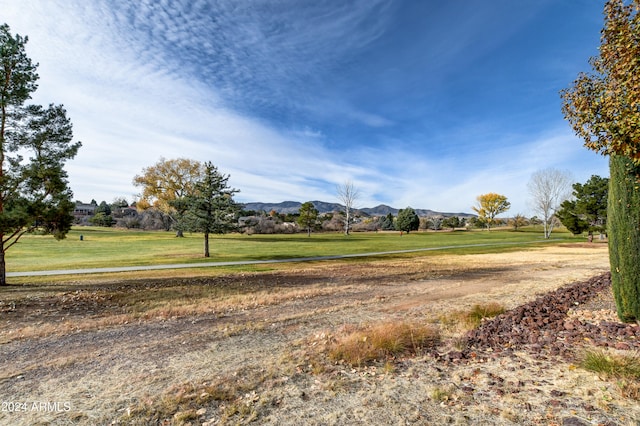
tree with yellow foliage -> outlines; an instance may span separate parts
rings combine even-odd
[[[204,171],[203,165],[199,161],[183,158],[167,160],[161,157],[159,161],[152,166],[144,168],[141,175],[136,175],[133,180],[134,185],[143,188],[136,205],[139,210],[145,210],[153,207],[166,214],[170,219],[178,237],[182,237],[186,226],[185,219],[185,214],[189,207],[189,197],[194,194],[197,183],[203,175]]]
[[[510,204],[507,200],[506,196],[495,193],[488,193],[477,196],[477,205],[471,208],[477,213],[480,220],[487,224],[487,228],[490,232],[491,224],[495,223],[495,217],[500,214],[505,212],[510,209]]]

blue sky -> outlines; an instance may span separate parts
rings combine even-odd
[[[64,103],[83,148],[67,168],[75,199],[105,201],[124,196],[131,202],[138,191],[131,178],[160,159],[183,157],[212,162],[230,177],[230,184],[240,190],[238,201],[337,201],[336,186],[350,180],[360,190],[359,207],[371,207],[383,203],[399,208],[408,206],[451,212],[470,212],[477,196],[491,191],[506,195],[513,205],[508,214],[530,214],[527,184],[533,172],[550,167],[571,172],[575,181],[584,182],[593,174],[608,176],[607,159],[585,149],[561,116],[559,91],[569,85],[580,71],[588,71],[588,58],[597,54],[604,1],[584,0],[326,0],[0,0],[0,20],[9,24],[13,33],[29,36],[28,54],[39,65],[39,88],[33,98],[34,103]]]

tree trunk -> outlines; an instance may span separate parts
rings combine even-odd
[[[625,322],[640,321],[640,167],[634,165],[628,158],[618,155],[610,155],[610,176],[608,200],[608,216],[609,250],[613,291],[619,318]]]
[[[345,214],[346,212],[345,230],[345,235],[347,235],[348,236],[350,232],[350,212],[349,208],[347,208]]]
[[[4,286],[7,285],[6,278],[6,271],[5,254],[4,245],[1,239],[0,240],[0,286]],[[4,236],[0,236],[0,238],[2,237]]]
[[[204,235],[204,257],[208,258],[210,257],[209,244],[209,233],[205,232]]]
[[[549,234],[550,236],[548,229],[548,219],[545,218],[544,225],[543,223],[544,233],[544,237],[545,239],[549,239]]]

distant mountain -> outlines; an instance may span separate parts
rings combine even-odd
[[[290,201],[286,201],[279,203],[271,203],[253,202],[244,204],[244,210],[263,211],[267,212],[275,211],[278,213],[282,213],[286,214],[291,213],[297,213],[302,203],[298,202]]]
[[[302,203],[293,201],[286,201],[278,203],[248,202],[244,204],[244,210],[263,211],[267,212],[275,211],[281,214],[289,214],[297,213]],[[372,208],[363,208],[355,209],[363,214],[371,216],[385,216],[390,213],[396,217],[400,210],[386,205],[379,205]],[[337,203],[331,203],[320,201],[311,201],[320,214],[344,210],[344,206]],[[442,216],[447,217],[451,216],[466,217],[472,217],[476,215],[465,213],[448,213],[438,212],[427,209],[414,209],[419,217],[436,216]]]
[[[386,205],[382,204],[372,208],[364,208],[359,210],[371,216],[385,216],[390,213],[395,216],[396,216],[400,210]]]

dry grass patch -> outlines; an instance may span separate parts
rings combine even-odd
[[[588,350],[583,355],[579,365],[586,370],[594,372],[600,375],[605,379],[614,379],[622,396],[629,399],[640,400],[640,354],[636,353],[628,355],[610,353],[602,350]]]
[[[400,321],[389,321],[377,325],[357,328],[350,326],[345,327],[334,339],[328,350],[329,358],[334,361],[343,362],[355,367],[359,367],[375,361],[382,361],[402,355],[414,355],[438,344],[440,340],[439,330],[430,325]]]
[[[349,291],[352,287],[344,286],[339,289],[318,285],[303,287],[282,287],[274,286],[270,289],[255,289],[248,285],[230,285],[218,287],[214,284],[206,284],[177,285],[165,287],[131,287],[125,286],[109,290],[80,290],[73,293],[64,293],[48,298],[45,307],[55,306],[57,317],[38,319],[34,326],[32,320],[15,321],[13,328],[0,330],[0,342],[5,343],[15,340],[67,334],[135,323],[208,315],[223,316],[236,312],[312,299],[317,297],[332,296],[339,292]]]
[[[262,387],[270,387],[278,384],[279,376],[275,370],[267,369],[243,368],[242,370],[228,376],[217,378],[211,381],[196,383],[189,382],[172,386],[160,396],[149,396],[127,409],[127,414],[119,419],[126,424],[140,425],[153,424],[170,424],[185,425],[195,420],[198,424],[209,419],[215,419],[216,424],[246,424],[250,423],[258,418],[263,407],[269,405],[270,401],[262,401],[256,390]]]
[[[458,328],[465,331],[477,328],[481,323],[483,319],[493,318],[505,312],[506,308],[502,305],[494,302],[482,304],[476,304],[470,310],[455,311],[440,317],[440,322],[445,328],[450,329]]]

